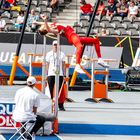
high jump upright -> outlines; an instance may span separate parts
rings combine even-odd
[[[12,67],[10,75],[10,78],[8,84],[11,85],[13,84],[13,81],[15,76],[16,68],[18,61],[19,56],[21,47],[24,34],[25,30],[28,17],[31,4],[32,0],[28,0],[28,4],[27,9],[24,20],[23,25],[21,32],[20,37],[16,51],[15,58],[14,56],[14,61]]]

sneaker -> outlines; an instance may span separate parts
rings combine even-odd
[[[62,107],[58,109],[61,111],[66,111],[64,107]]]
[[[97,63],[101,66],[105,68],[109,68],[109,65],[105,62],[104,61],[102,58],[99,58]]]
[[[59,103],[58,106],[60,111],[66,111],[64,107],[64,103]]]
[[[59,107],[60,112],[61,111],[65,111],[64,104],[63,103],[59,103],[58,105]]]
[[[76,64],[75,69],[76,72],[83,74],[86,73],[80,68],[82,67],[78,64]]]

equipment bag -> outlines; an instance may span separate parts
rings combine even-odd
[[[131,84],[135,84],[133,85],[140,84],[140,67],[130,67],[127,72],[126,75],[126,85]]]

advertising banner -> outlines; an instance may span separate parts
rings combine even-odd
[[[12,103],[1,103],[0,101],[0,129],[9,129],[10,127],[10,129],[14,128],[12,124],[11,123],[12,112],[14,108],[15,105]],[[16,124],[17,128],[19,125],[17,122]]]

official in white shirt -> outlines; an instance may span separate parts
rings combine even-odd
[[[46,58],[47,69],[47,73],[48,77],[47,78],[50,91],[51,95],[51,99],[53,99],[53,92],[55,81],[55,74],[56,76],[55,71],[56,60],[57,50],[57,40],[56,40],[54,41],[53,41],[52,45],[52,49],[51,51],[47,53]],[[60,70],[59,83],[59,88],[60,90],[63,81],[63,77],[64,78],[66,74],[65,61],[65,54],[61,51],[60,50],[59,57]],[[64,104],[65,103],[58,103],[59,107],[59,110],[65,111]]]

